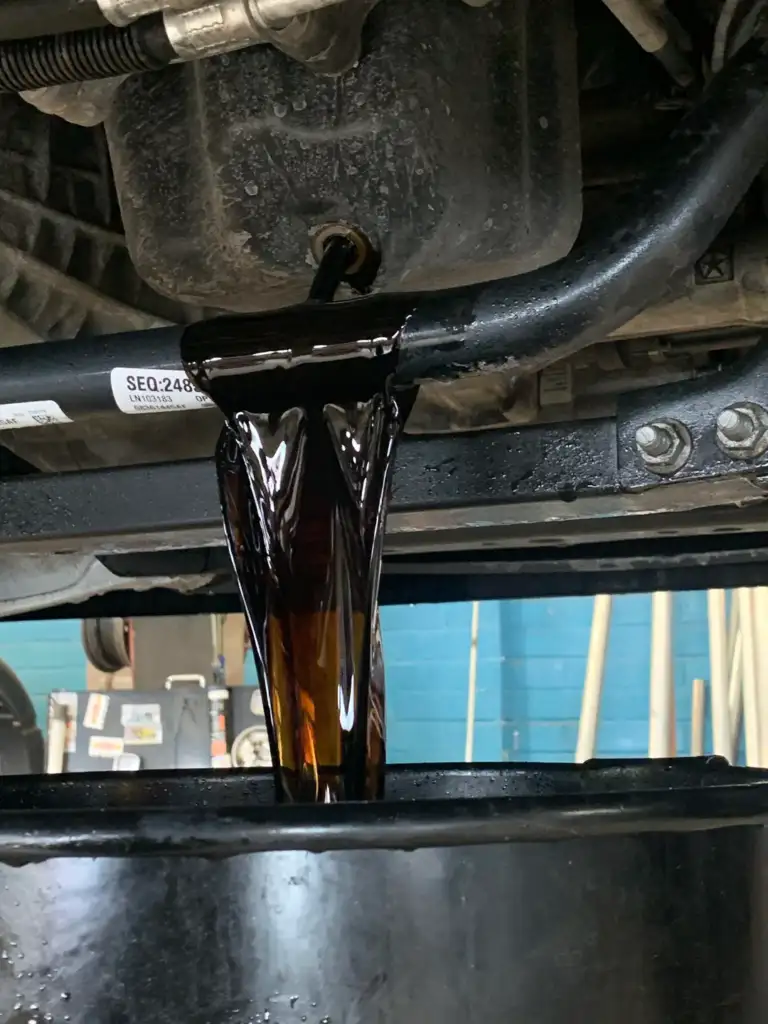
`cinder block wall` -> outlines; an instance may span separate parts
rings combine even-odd
[[[503,728],[502,747],[504,759],[567,761],[574,757],[593,606],[591,597],[553,600],[504,602],[499,605],[503,656],[501,690]],[[598,742],[599,757],[643,756],[647,754],[651,599],[648,594],[614,598]],[[675,594],[673,627],[677,715],[677,753],[688,754],[690,747],[690,694],[692,680],[698,676],[706,679],[709,669],[705,593]]]
[[[80,638],[80,621],[56,620],[42,622],[0,622],[0,658],[14,670],[29,693],[35,707],[38,724],[44,730],[47,719],[47,699],[50,692],[56,689],[85,689],[85,659]]]
[[[482,603],[480,618],[474,758],[479,761],[518,760],[571,760],[574,753],[593,602],[589,598]],[[471,618],[471,603],[447,605],[403,606],[382,608],[387,684],[388,757],[391,762],[459,761],[464,759]],[[599,756],[640,756],[647,753],[650,599],[648,595],[615,598],[598,747]],[[53,689],[85,689],[85,661],[80,642],[80,622],[0,623],[0,657],[11,665],[31,693],[41,725],[46,721],[46,695]],[[678,711],[678,752],[688,753],[690,731],[690,686],[693,678],[708,674],[708,644],[705,594],[680,594],[675,597],[674,640]],[[255,673],[250,663],[245,682],[255,683]]]

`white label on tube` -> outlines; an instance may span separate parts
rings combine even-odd
[[[194,385],[184,370],[164,370],[118,367],[111,371],[110,379],[112,391],[117,407],[125,414],[146,414],[194,410],[214,407],[214,402]]]
[[[53,424],[72,423],[71,419],[65,414],[56,402],[48,400],[41,401],[0,404],[0,430],[6,430],[45,426]]]

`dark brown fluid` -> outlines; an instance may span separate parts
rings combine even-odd
[[[187,370],[228,416],[216,456],[227,540],[251,635],[268,721],[279,792],[286,800],[319,802],[376,798],[382,794],[385,755],[383,666],[377,604],[386,506],[400,419],[398,405],[387,386],[392,361],[380,355],[340,359],[334,379],[341,401],[322,403],[315,398],[328,393],[321,380],[316,390],[305,387],[306,369],[291,379],[291,368],[257,352],[250,360],[239,350],[237,358],[187,363]],[[290,379],[302,381],[294,394]]]

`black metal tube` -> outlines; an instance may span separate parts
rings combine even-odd
[[[116,410],[116,405],[112,396],[111,371],[120,367],[143,369],[181,370],[179,347],[183,328],[172,327],[146,331],[0,349],[0,403],[26,403],[49,400],[56,401],[70,419],[77,420],[94,413]]]
[[[102,27],[108,24],[95,0],[1,0],[0,5],[0,41],[14,40]]]
[[[513,371],[534,371],[604,338],[670,289],[718,235],[768,158],[768,59],[766,43],[750,43],[711,83],[703,98],[672,135],[654,176],[638,191],[630,214],[583,243],[560,263],[514,278],[421,298],[404,332],[399,373],[404,380],[453,377],[479,370],[506,367]]]
[[[0,92],[15,92],[81,81],[96,80],[129,73],[160,69],[170,63],[176,56],[168,40],[161,15],[142,19],[124,28],[117,28],[111,25],[54,35],[48,35],[0,43]]]
[[[222,356],[228,345],[276,346],[350,343],[383,335],[401,339],[397,382],[403,385],[426,379],[449,379],[476,371],[505,367],[512,372],[532,372],[598,341],[664,294],[716,237],[768,158],[768,43],[747,45],[712,82],[701,102],[673,134],[656,175],[637,196],[633,213],[599,233],[557,264],[522,276],[470,287],[424,295],[378,295],[343,303],[304,305],[251,317],[227,318],[193,326],[184,337],[188,357],[194,358],[195,333],[220,335]],[[47,399],[57,401],[71,418],[97,411],[116,409],[110,384],[110,371],[119,366],[179,369],[179,328],[82,341],[0,350],[0,403]]]

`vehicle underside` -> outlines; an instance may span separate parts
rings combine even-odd
[[[335,344],[362,330],[385,335],[397,320],[401,355],[397,376],[411,406],[396,464],[381,589],[384,601],[688,587],[765,582],[768,556],[764,483],[768,463],[768,224],[765,175],[768,148],[768,4],[764,0],[236,0],[0,0],[0,427],[0,610],[4,614],[116,614],[223,607],[236,600],[221,529],[213,455],[222,420],[218,409],[190,398],[179,352],[185,332],[230,333],[233,313],[289,346],[320,323]],[[331,247],[342,240],[347,255],[333,319],[307,299]]]

